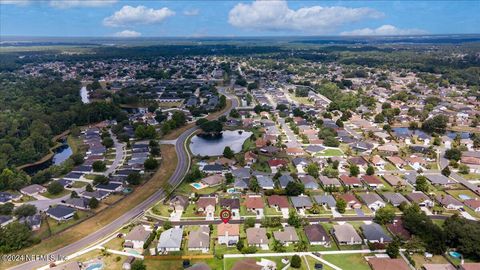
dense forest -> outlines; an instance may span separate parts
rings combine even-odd
[[[48,153],[49,148],[53,145],[52,138],[68,129],[74,124],[79,126],[100,121],[106,119],[112,119],[121,115],[121,110],[111,103],[102,103],[82,104],[79,96],[80,82],[72,80],[67,81],[53,80],[42,78],[20,78],[9,75],[1,75],[0,80],[0,169],[10,166],[16,166],[36,161]]]

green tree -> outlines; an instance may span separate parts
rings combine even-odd
[[[109,183],[109,178],[103,175],[96,175],[93,180],[93,184],[96,185],[101,184],[105,185]]]
[[[47,190],[49,193],[54,195],[59,194],[64,190],[64,187],[57,181],[53,181],[47,186]]]
[[[392,223],[395,217],[395,209],[392,207],[388,205],[386,206],[381,208],[376,211],[375,214],[374,221],[379,224],[384,225],[388,223]]]
[[[106,137],[102,139],[102,145],[103,145],[107,148],[109,148],[113,146],[114,144],[114,142],[112,138],[110,137]]]
[[[9,202],[0,205],[0,215],[11,215],[14,208],[14,204]]]
[[[415,189],[418,191],[422,191],[423,192],[428,193],[429,189],[429,184],[427,178],[425,176],[419,175],[421,176],[417,176],[415,185]]]
[[[443,168],[441,172],[442,174],[443,175],[447,177],[450,176],[451,172],[448,166],[447,165],[444,169]]]
[[[9,253],[27,247],[31,245],[35,242],[32,232],[26,224],[17,222],[15,221],[5,226],[0,228],[0,253]]]
[[[459,161],[461,159],[462,155],[462,153],[460,149],[456,148],[450,148],[452,149],[447,149],[445,152],[445,158],[450,159],[448,160],[452,160]]]
[[[159,166],[158,162],[155,158],[149,157],[151,158],[146,159],[144,163],[144,168],[149,171],[154,170]]]
[[[94,172],[102,172],[106,170],[106,163],[102,161],[98,160],[92,163],[92,168]]]
[[[256,178],[254,177],[252,177],[249,182],[248,186],[250,190],[256,193],[258,193],[260,191],[260,187]]]
[[[89,201],[88,206],[92,209],[96,209],[99,205],[99,201],[94,197],[92,197]]]
[[[440,114],[426,120],[422,123],[422,129],[427,132],[434,133],[432,132],[439,133],[444,133],[446,129],[448,121],[448,117],[444,115]]]
[[[400,244],[401,244],[399,239],[397,238],[396,238],[390,243],[389,243],[386,249],[386,253],[388,254],[390,258],[396,258],[399,256],[400,250]]]
[[[301,260],[300,256],[296,255],[293,255],[291,259],[290,266],[293,268],[301,268],[302,261]]]
[[[300,218],[297,214],[295,210],[291,209],[290,209],[289,213],[289,217],[287,223],[291,226],[296,227],[294,228],[298,228],[300,227],[302,222]]]
[[[85,191],[86,190],[88,192],[93,192],[94,191],[93,187],[89,184],[87,184],[86,187]]]
[[[138,172],[134,172],[134,173],[129,174],[126,179],[127,182],[131,185],[139,185],[141,181],[141,176]]]
[[[360,171],[359,167],[355,164],[350,164],[349,168],[350,174],[350,176],[358,176],[360,172]]]
[[[136,259],[132,264],[131,266],[131,270],[146,270],[147,268],[143,261],[143,260]]]
[[[292,181],[288,183],[285,189],[288,196],[297,196],[304,193],[305,192],[305,188],[303,184],[298,182]]]
[[[227,146],[224,148],[223,155],[225,158],[229,158],[230,159],[234,157],[234,153],[232,149],[228,146]]]
[[[347,204],[345,200],[341,198],[340,198],[336,200],[336,210],[340,213],[345,213],[346,208]]]
[[[315,178],[318,178],[319,176],[319,168],[317,164],[315,163],[310,163],[309,165],[308,163],[306,170],[308,174]]]
[[[28,204],[23,204],[14,210],[14,215],[18,218],[29,216],[32,216],[36,214],[37,210],[36,206]]]
[[[375,170],[373,166],[369,165],[367,168],[366,173],[368,175],[373,175],[375,174]]]
[[[173,227],[170,221],[166,220],[168,221],[164,221],[163,224],[163,228],[164,230],[168,230],[172,228]]]

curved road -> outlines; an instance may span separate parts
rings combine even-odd
[[[134,218],[143,214],[145,210],[151,206],[156,202],[164,198],[165,193],[161,188],[147,199],[112,222],[93,233],[77,241],[59,249],[51,254],[58,256],[67,256],[83,249],[110,235],[125,224]],[[193,134],[198,128],[195,126],[182,133],[178,138],[175,145],[175,149],[177,154],[178,162],[177,166],[173,174],[168,181],[173,187],[176,187],[180,184],[188,170],[190,165],[190,157],[188,152],[185,147],[185,144],[189,136]],[[10,269],[34,269],[42,267],[49,263],[44,261],[30,261],[16,266]],[[232,107],[223,114],[227,116],[231,109],[238,106],[238,101],[236,97],[225,93],[225,89],[221,88],[220,92],[225,95],[232,101]]]

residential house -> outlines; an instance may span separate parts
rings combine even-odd
[[[13,217],[12,216],[4,215],[0,215],[0,227],[3,227],[14,221]]]
[[[429,174],[425,175],[430,182],[434,185],[441,186],[446,186],[451,185],[456,183],[456,182],[445,176],[441,174],[437,173],[435,174]]]
[[[361,180],[369,187],[373,189],[377,189],[385,187],[384,186],[383,182],[377,177],[373,175],[362,175]]]
[[[215,207],[217,203],[217,198],[213,197],[200,197],[196,202],[197,210],[198,212],[206,214],[205,215],[207,220],[213,220],[214,218],[215,211]]]
[[[450,195],[449,194],[443,195],[437,195],[435,198],[439,203],[441,205],[446,209],[451,210],[458,210],[463,207],[463,204],[459,201]]]
[[[382,159],[379,155],[377,155],[373,156],[370,160],[370,161],[373,165],[374,166],[380,169],[383,169],[386,164],[386,161]]]
[[[385,158],[396,167],[400,169],[403,169],[408,163],[404,160],[401,158],[397,156],[390,156]]]
[[[341,175],[340,178],[341,181],[345,186],[353,188],[361,187],[362,185],[361,181],[357,177],[345,175]]]
[[[272,178],[268,175],[259,174],[255,176],[257,180],[259,186],[264,190],[270,190],[274,189],[274,183]]]
[[[231,214],[231,219],[236,220],[240,219],[240,200],[237,198],[224,198],[220,199],[220,206],[222,209],[226,209],[230,210]]]
[[[286,196],[274,195],[267,197],[267,201],[270,207],[271,207],[282,213],[282,215],[284,218],[288,218],[289,214],[289,209],[290,205]]]
[[[468,199],[464,201],[465,206],[466,205],[474,211],[476,212],[480,212],[480,199],[476,198],[472,199]]]
[[[274,239],[278,240],[281,243],[286,246],[288,246],[295,243],[299,241],[299,238],[295,228],[293,227],[286,227],[282,230],[273,232]]]
[[[176,227],[166,230],[161,233],[157,246],[157,251],[160,252],[180,251],[183,235],[183,228]]]
[[[31,216],[21,217],[19,220],[19,222],[25,224],[29,226],[32,231],[36,231],[40,229],[41,227],[42,220],[42,216],[39,214],[35,214]]]
[[[368,259],[368,262],[372,270],[388,270],[392,269],[399,270],[410,270],[410,268],[405,261],[401,258],[394,259],[388,258],[380,258],[374,257]]]
[[[252,165],[257,161],[258,157],[258,156],[251,151],[246,151],[244,155],[244,159],[247,166],[251,166]]]
[[[330,194],[326,194],[322,195],[317,195],[313,196],[314,199],[317,204],[320,205],[325,206],[331,209],[336,207],[336,202],[334,197]]]
[[[304,185],[305,189],[308,189],[315,190],[319,189],[319,186],[317,182],[314,177],[313,177],[309,175],[304,175],[299,177],[300,183],[301,181]]]
[[[321,224],[312,224],[304,227],[304,231],[307,238],[311,246],[312,245],[320,245],[329,246],[331,241],[330,237],[327,232],[323,227]]]
[[[185,196],[181,195],[176,195],[170,199],[169,204],[170,208],[174,211],[180,213],[182,213],[187,207],[189,203],[189,199]]]
[[[321,175],[320,177],[319,175],[319,180],[323,188],[324,187],[340,187],[341,185],[340,181],[339,180],[335,178],[331,178],[326,176]]]
[[[475,263],[471,262],[473,263],[464,263],[460,265],[458,270],[476,270],[480,269],[480,263]]]
[[[396,236],[397,236],[404,240],[408,240],[411,238],[411,234],[403,225],[403,223],[402,219],[397,219],[399,220],[394,220],[393,223],[390,223],[386,225],[387,228],[389,232]]]
[[[208,186],[216,186],[221,184],[225,181],[225,177],[223,175],[219,174],[216,174],[205,177],[199,181]]]
[[[338,244],[341,245],[358,245],[362,244],[362,240],[361,238],[352,225],[348,223],[343,223],[345,224],[337,225],[333,225],[332,231],[332,235],[336,238]]]
[[[217,164],[208,164],[202,167],[202,171],[208,174],[222,174],[228,172],[228,171],[223,165]]]
[[[385,192],[381,195],[385,198],[386,202],[391,203],[393,206],[398,207],[401,203],[405,203],[409,204],[409,202],[403,195],[399,193],[389,192]]]
[[[383,175],[383,177],[386,181],[389,184],[393,187],[402,186],[406,186],[406,181],[403,179],[395,175],[390,174],[387,174]]]
[[[142,225],[137,225],[127,234],[126,235],[124,239],[125,241],[123,245],[125,247],[137,249],[143,249],[145,243],[151,234],[152,232],[145,229],[146,228]]]
[[[289,182],[293,182],[294,181],[293,177],[289,174],[282,174],[278,179],[278,184],[279,188],[284,189],[285,189]]]
[[[356,209],[361,208],[362,205],[354,195],[350,193],[344,193],[346,194],[341,194],[337,197],[340,199],[343,199],[346,203],[346,209]]]
[[[362,200],[368,208],[374,211],[376,211],[386,205],[382,198],[377,194],[375,193],[363,193],[359,195]]]
[[[311,200],[310,200],[309,196],[303,195],[299,195],[301,196],[296,196],[290,197],[290,199],[292,203],[293,206],[299,214],[303,216],[306,214],[305,211],[311,209],[313,205]]]
[[[74,208],[63,205],[56,205],[56,206],[49,208],[46,212],[47,216],[48,216],[58,221],[63,221],[71,219],[74,215],[76,211]]]
[[[383,229],[379,224],[375,223],[370,223],[372,224],[365,224],[361,225],[362,232],[365,237],[365,243],[388,243],[392,241],[392,239]]]
[[[295,157],[297,158],[293,158],[292,161],[293,164],[296,168],[298,173],[305,173],[306,166],[310,163],[309,162],[306,158],[300,157]]]
[[[285,160],[283,159],[279,159],[273,158],[275,159],[269,159],[267,162],[273,174],[274,173],[275,173],[283,167],[284,167],[289,163]]]
[[[434,205],[434,201],[433,201],[426,195],[423,192],[419,191],[414,191],[411,193],[406,195],[406,198],[412,202],[420,206],[421,207],[433,207]]]
[[[385,144],[377,147],[377,149],[381,154],[386,155],[397,155],[399,152],[399,150],[397,146],[392,144]]]
[[[287,155],[292,156],[300,156],[305,155],[305,153],[303,149],[299,147],[289,147],[291,148],[287,148],[286,151]]]
[[[195,250],[203,252],[201,253],[206,253],[209,251],[210,243],[210,230],[208,226],[200,226],[198,230],[194,230],[190,231],[188,239],[188,250]]]
[[[217,227],[217,231],[218,243],[220,244],[224,244],[228,246],[230,246],[234,245],[239,241],[240,233],[240,225],[238,224],[224,223],[220,223]]]
[[[248,197],[247,195],[245,202],[245,206],[247,210],[256,214],[256,216],[260,218],[264,216],[264,202],[262,196],[256,195],[249,195]]]
[[[64,201],[64,203],[65,205],[79,209],[86,210],[90,208],[89,205],[89,201],[91,200],[84,197],[80,197],[78,198],[69,198]]]
[[[48,190],[44,187],[40,185],[36,184],[32,184],[21,189],[20,190],[21,193],[28,196],[34,196],[47,191]]]
[[[268,244],[269,243],[268,238],[266,234],[266,229],[264,228],[250,228],[246,229],[247,240],[247,244],[250,246],[254,246],[261,249],[262,250],[267,250],[269,249]]]
[[[452,265],[448,263],[449,264],[445,263],[447,264],[425,264],[422,266],[422,270],[457,270],[457,268]]]

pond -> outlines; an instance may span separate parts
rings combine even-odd
[[[219,156],[223,154],[224,148],[228,146],[236,153],[241,152],[243,144],[253,133],[241,130],[236,130],[234,131],[223,131],[220,136],[212,137],[205,137],[195,136],[191,139],[190,148],[191,152],[195,155],[208,156]]]
[[[84,86],[80,89],[80,93],[81,99],[84,104],[90,103],[90,102],[87,89],[86,86]]]
[[[423,131],[418,129],[414,130],[412,130],[406,127],[394,127],[396,128],[392,128],[393,133],[394,133],[398,136],[402,135],[406,135],[410,136],[413,134],[418,136],[420,135],[427,134]],[[460,135],[461,139],[466,139],[470,137],[470,133],[468,132],[457,132],[449,130],[445,132],[445,135],[452,139],[454,139],[457,135],[458,134]]]
[[[54,150],[54,156],[48,160],[42,163],[30,166],[23,169],[27,174],[32,175],[53,165],[59,165],[68,159],[72,154],[73,153],[71,148],[70,147],[66,142],[67,141],[62,141],[62,145]]]

